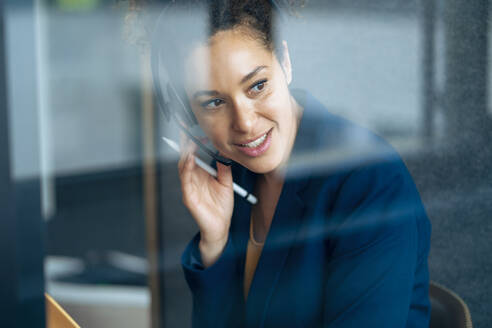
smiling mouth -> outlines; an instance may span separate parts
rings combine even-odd
[[[272,129],[269,130],[261,136],[255,140],[252,141],[246,144],[237,144],[237,146],[249,148],[255,148],[262,144],[265,140]]]

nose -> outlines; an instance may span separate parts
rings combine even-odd
[[[248,133],[253,130],[256,122],[256,111],[253,105],[250,101],[245,100],[245,101],[239,99],[233,101],[232,116],[232,127],[235,131],[243,133]]]

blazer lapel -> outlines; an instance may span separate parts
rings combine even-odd
[[[269,232],[267,236],[250,288],[246,305],[246,319],[248,327],[261,327],[265,318],[272,295],[276,287],[287,256],[291,247],[295,242],[297,233],[299,229],[304,210],[304,203],[299,196],[298,192],[301,185],[295,181],[285,181],[279,200],[280,205],[276,208]],[[244,273],[244,262],[242,266]]]

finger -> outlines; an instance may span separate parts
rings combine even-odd
[[[186,146],[188,142],[188,137],[181,129],[180,132],[180,149],[183,150]]]
[[[178,169],[179,175],[181,175],[185,167],[186,162],[187,158],[183,151],[180,155],[180,158],[178,162]]]
[[[189,153],[194,155],[195,152],[197,148],[197,146],[195,142],[191,140],[190,139],[187,145],[187,148]]]
[[[181,171],[184,165],[186,157],[185,148],[186,150],[185,144],[186,146],[186,136],[181,130],[180,133],[180,158],[178,164],[178,168],[181,173]]]
[[[185,148],[181,150],[180,161],[179,159],[178,165],[178,169],[180,174],[181,174],[186,170],[193,170],[194,168],[194,147],[188,144]]]
[[[217,162],[217,178],[218,182],[225,186],[230,187],[232,187],[233,182],[232,175],[232,171],[231,166],[228,166],[223,164],[219,162]]]
[[[188,146],[186,162],[186,170],[188,170],[193,171],[195,167],[195,159],[193,146]]]
[[[192,155],[189,155],[182,159],[181,164],[180,172],[181,188],[184,202],[187,204],[186,200],[188,196],[191,191],[192,186],[194,185],[193,180],[193,174],[194,176],[193,168],[194,160]]]
[[[190,154],[190,149],[189,145],[185,145],[185,146],[180,148],[180,158],[178,164],[178,169],[180,176],[186,168]]]
[[[192,143],[192,142],[186,134],[181,130],[180,131],[180,161],[178,164],[178,168],[180,172],[181,172],[183,168],[184,168],[189,154],[192,149],[189,144]]]
[[[178,165],[178,173],[181,180],[182,173],[183,174],[185,163],[185,159],[183,158],[179,160]]]
[[[178,164],[178,168],[181,176],[185,171],[188,172],[193,172],[194,175],[198,174],[195,169],[195,158],[194,156],[197,146],[190,140],[183,150],[182,149],[182,154],[180,160]]]

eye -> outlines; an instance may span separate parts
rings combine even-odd
[[[265,88],[267,81],[266,79],[257,82],[250,87],[250,92],[255,93],[260,93]]]
[[[203,108],[210,109],[214,109],[223,104],[223,100],[216,98],[215,99],[209,100],[201,103],[201,105]]]

